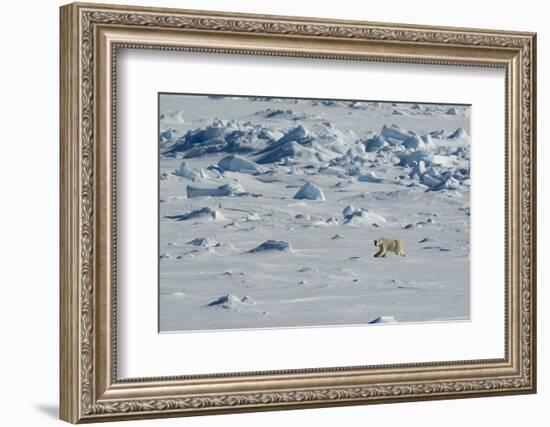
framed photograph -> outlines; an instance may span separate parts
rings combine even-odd
[[[61,8],[61,215],[60,352],[61,418],[72,423],[393,402],[536,392],[536,116],[536,36],[531,33],[72,3]]]

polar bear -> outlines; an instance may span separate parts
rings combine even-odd
[[[378,257],[385,257],[387,252],[387,251],[394,252],[398,256],[406,256],[404,250],[403,244],[401,240],[392,239],[384,238],[381,238],[374,240],[374,245],[379,248],[379,251],[373,256]]]

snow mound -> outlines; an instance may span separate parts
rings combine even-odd
[[[164,172],[160,174],[159,179],[162,181],[164,181],[173,179],[173,174],[170,173],[166,173]]]
[[[283,252],[291,251],[292,249],[291,245],[285,241],[267,240],[255,248],[248,251],[250,253],[255,253],[269,251],[285,251]]]
[[[336,168],[329,166],[323,166],[318,169],[319,174],[327,175],[332,176],[337,176],[342,175],[343,171],[340,170]]]
[[[255,115],[261,115],[267,118],[271,119],[276,118],[276,119],[297,120],[305,118],[305,114],[296,112],[296,111],[289,109],[267,108],[267,109],[256,112]]]
[[[461,127],[457,129],[447,138],[450,139],[467,139],[470,137],[469,136],[466,131],[462,128]]]
[[[297,199],[304,200],[302,199],[310,200],[325,201],[326,199],[322,189],[318,186],[310,182],[306,182],[292,198]]]
[[[216,240],[216,239],[209,237],[205,237],[203,238],[196,238],[188,242],[188,244],[189,244],[206,248],[219,247],[221,243]]]
[[[167,215],[166,218],[170,219],[174,219],[180,221],[195,219],[208,219],[215,220],[219,221],[224,219],[223,215],[218,211],[209,207],[206,207],[186,213],[178,215]]]
[[[456,190],[459,188],[460,182],[454,178],[451,172],[447,171],[441,177],[437,184],[435,184],[429,188],[432,191],[437,191],[447,189],[452,190]]]
[[[162,122],[166,123],[179,124],[183,124],[185,121],[184,116],[184,112],[182,111],[172,111],[168,112],[165,112],[161,114],[160,118]]]
[[[367,106],[364,102],[358,101],[354,101],[349,104],[349,108],[352,109],[366,109],[367,107]]]
[[[370,171],[372,172],[367,172],[366,174],[360,175],[358,177],[358,181],[362,182],[377,183],[381,183],[383,180],[379,178],[376,177],[374,172]]]
[[[344,208],[343,213],[344,218],[351,216],[355,211],[355,208],[351,205],[349,205]]]
[[[311,101],[311,105],[315,106],[317,105],[321,105],[329,107],[346,107],[347,103],[340,101],[328,99],[326,100],[313,100]]]
[[[187,198],[204,197],[229,197],[242,195],[246,193],[243,187],[240,183],[236,182],[230,182],[230,183],[214,188],[201,188],[188,185],[187,188]]]
[[[222,296],[215,300],[209,303],[208,306],[213,307],[218,306],[225,309],[238,311],[243,305],[247,305],[254,304],[253,300],[250,297],[246,296],[241,299],[233,294],[227,294]]]
[[[344,223],[347,224],[357,225],[366,224],[374,224],[387,223],[387,220],[382,216],[371,211],[365,209],[349,210],[354,208],[351,206],[349,206],[344,209]]]
[[[380,316],[368,322],[368,324],[381,324],[396,323],[396,320],[394,316]]]
[[[206,178],[206,174],[203,169],[198,168],[194,168],[189,165],[186,161],[182,161],[178,170],[174,171],[175,175],[189,179],[194,181]]]
[[[252,212],[246,215],[248,216],[245,217],[245,221],[251,222],[254,221],[259,221],[261,220],[261,216],[258,213]]]
[[[325,220],[318,220],[313,222],[312,225],[315,226],[322,226],[339,225],[339,220],[333,217],[331,217]]]
[[[233,172],[254,173],[260,172],[261,168],[254,162],[238,155],[230,155],[232,156],[225,157],[218,162],[218,165],[222,172],[229,171]]]
[[[250,297],[246,295],[241,299],[242,304],[243,303],[248,304],[256,304],[256,302]]]

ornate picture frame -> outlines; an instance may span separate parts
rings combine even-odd
[[[61,199],[60,238],[60,418],[71,423],[210,414],[473,397],[536,392],[536,37],[534,33],[330,20],[76,3],[61,7],[60,70]],[[117,50],[123,48],[294,57],[455,66],[497,67],[505,70],[505,177],[505,268],[505,341],[504,358],[441,362],[337,367],[165,377],[121,379],[117,377],[117,321],[116,146],[116,71]]]

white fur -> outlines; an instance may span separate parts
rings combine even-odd
[[[395,239],[380,238],[374,241],[375,246],[379,248],[379,251],[373,256],[378,257],[385,257],[387,252],[387,251],[394,252],[398,256],[406,256],[404,251],[404,247],[402,241]]]

